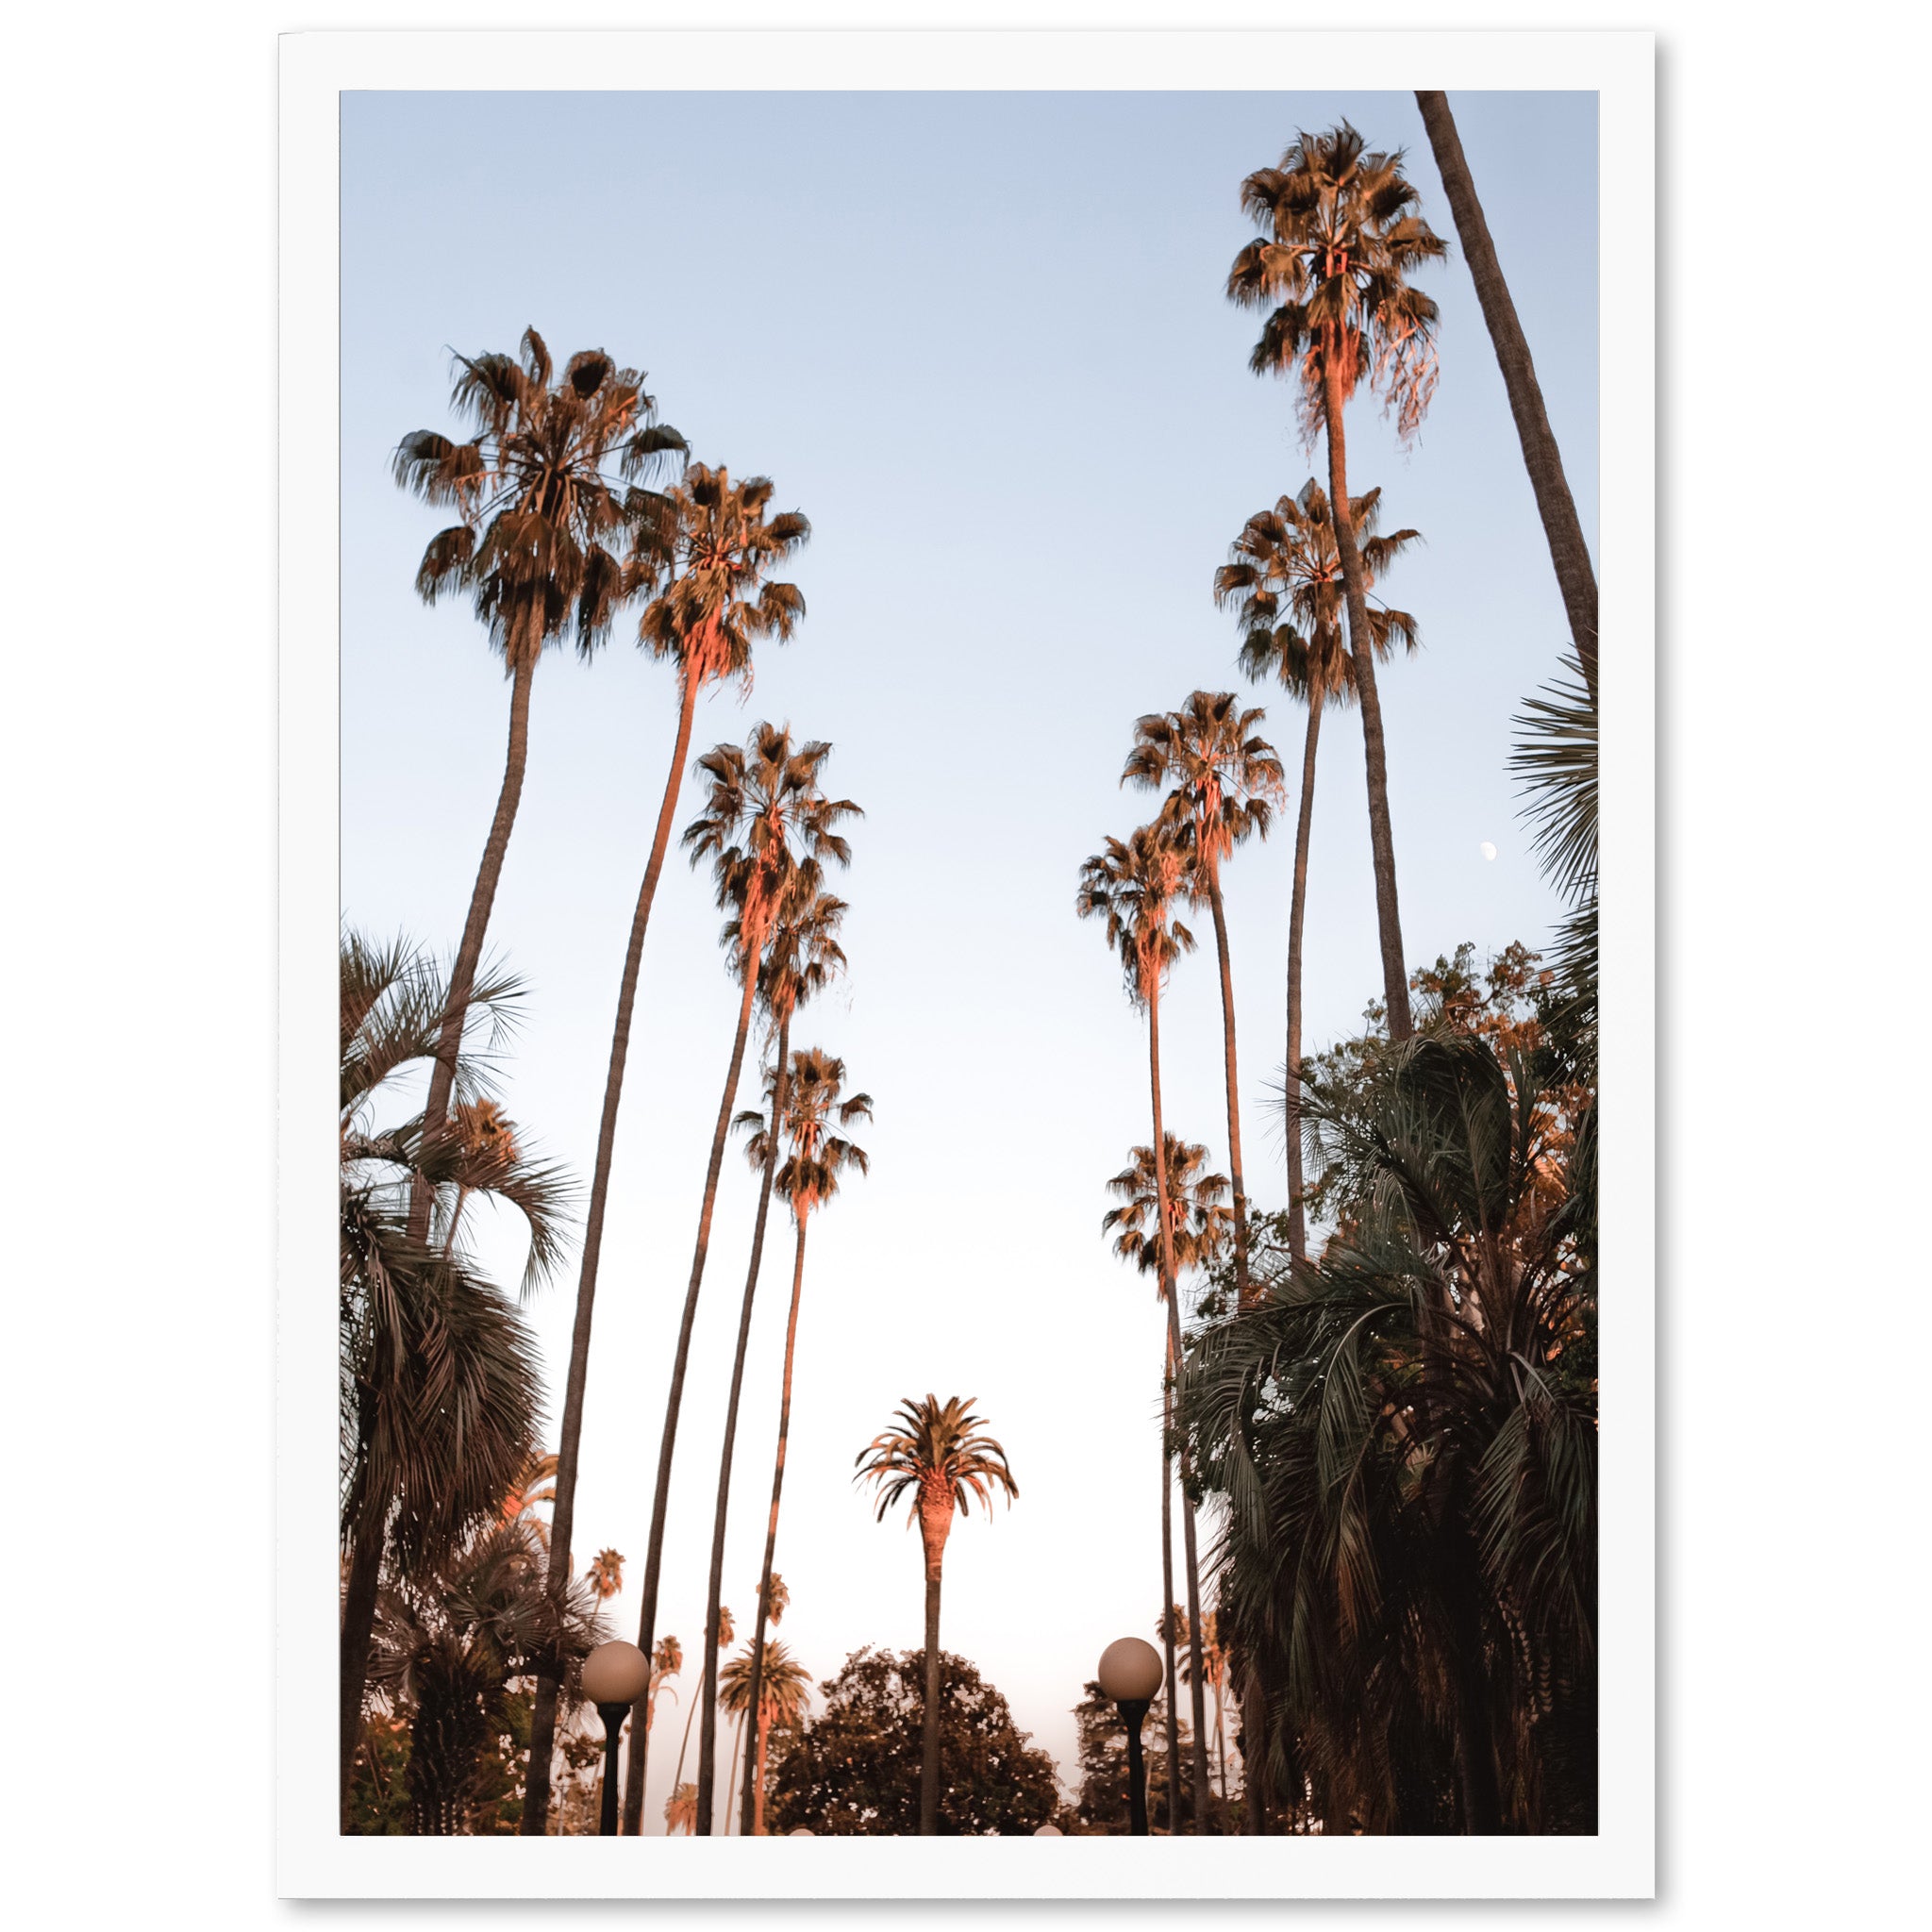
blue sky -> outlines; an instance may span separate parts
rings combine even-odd
[[[848,882],[850,981],[801,1022],[875,1097],[872,1172],[812,1229],[780,1564],[794,1596],[782,1635],[821,1677],[859,1643],[919,1644],[917,1539],[850,1488],[852,1459],[905,1393],[976,1394],[1022,1484],[1013,1510],[960,1526],[948,1554],[944,1642],[973,1657],[1071,1773],[1074,1706],[1102,1647],[1158,1614],[1158,1307],[1100,1240],[1104,1182],[1147,1131],[1144,1040],[1099,937],[1071,910],[1079,859],[1150,808],[1116,784],[1136,715],[1239,685],[1233,623],[1211,605],[1210,575],[1245,517],[1322,469],[1298,443],[1288,388],[1246,373],[1257,321],[1220,294],[1228,261],[1248,235],[1236,192],[1294,136],[1348,115],[1376,145],[1405,145],[1430,220],[1454,232],[1410,95],[1241,94],[354,95],[343,99],[342,877],[345,915],[368,931],[454,943],[501,774],[508,686],[466,608],[420,605],[410,579],[439,517],[392,487],[388,456],[407,430],[448,426],[448,351],[508,347],[533,323],[558,355],[596,345],[637,366],[701,459],[769,475],[815,528],[795,573],[809,610],[796,641],[764,655],[749,702],[715,695],[699,710],[698,749],[772,717],[836,743],[827,780],[865,807]],[[1419,619],[1424,649],[1381,680],[1407,954],[1541,940],[1557,911],[1529,854],[1505,766],[1513,710],[1554,669],[1567,631],[1493,358],[1455,250],[1422,280],[1441,305],[1441,385],[1418,446],[1402,453],[1366,397],[1351,412],[1351,487],[1383,486],[1386,518],[1424,534],[1385,588]],[[506,1088],[509,1110],[547,1153],[589,1174],[622,951],[672,741],[674,684],[619,635],[591,667],[553,653],[536,678],[528,779],[491,935],[533,991]],[[634,1627],[664,1385],[734,1010],[708,883],[673,861],[646,951],[598,1304],[577,1513],[582,1548],[612,1543],[631,1558],[619,1623]],[[1593,96],[1470,94],[1452,101],[1589,534],[1596,522],[1596,121]],[[1352,715],[1324,722],[1311,864],[1307,980],[1311,1047],[1350,1029],[1379,985],[1359,729]],[[720,1205],[676,1464],[660,1625],[697,1651],[724,1392],[753,1205],[749,1173],[734,1157]],[[1280,1062],[1291,826],[1228,871],[1249,1191],[1266,1208],[1286,1191],[1266,1101]],[[750,1609],[774,1427],[789,1240],[768,1260],[741,1429],[725,1600]],[[1169,1124],[1225,1161],[1216,985],[1207,957],[1180,968],[1163,1012]],[[549,1360],[563,1362],[575,1268],[531,1306]],[[1268,736],[1297,769],[1302,715],[1258,688]],[[654,1754],[648,1817],[659,1821],[685,1706]],[[512,1227],[484,1224],[486,1254],[506,1280],[521,1266]]]

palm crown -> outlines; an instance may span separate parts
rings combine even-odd
[[[639,642],[652,657],[675,658],[687,691],[732,675],[750,688],[753,644],[767,636],[787,641],[805,613],[805,600],[794,584],[771,579],[770,573],[802,547],[811,534],[808,520],[796,510],[767,516],[774,484],[759,475],[733,484],[727,469],[691,464],[679,485],[636,523],[629,577],[658,586],[640,616]]]
[[[819,891],[824,859],[849,864],[849,844],[835,827],[847,817],[863,815],[855,802],[826,799],[818,781],[831,744],[814,740],[795,746],[789,728],[761,722],[743,746],[720,744],[696,762],[710,782],[706,809],[682,836],[693,865],[711,857],[719,906],[734,914],[724,934],[739,974],[754,968],[789,893],[808,907]]]
[[[774,1639],[767,1639],[758,1669],[758,1715],[766,1724],[782,1725],[794,1722],[810,1697],[811,1674],[789,1654],[784,1643]],[[735,1714],[745,1712],[750,1705],[754,1657],[750,1645],[726,1662],[720,1671],[718,1703],[724,1711]]]
[[[1312,477],[1296,496],[1282,495],[1273,508],[1251,515],[1214,577],[1214,598],[1221,608],[1233,608],[1244,633],[1240,667],[1251,679],[1272,675],[1300,701],[1346,704],[1355,692],[1354,671],[1342,625],[1345,588],[1327,495]],[[1396,558],[1422,539],[1414,528],[1377,535],[1381,491],[1377,489],[1351,498],[1350,508],[1367,594]],[[1372,595],[1368,609],[1371,642],[1378,659],[1386,660],[1398,641],[1412,653],[1420,644],[1416,622],[1409,613],[1389,608]]]
[[[1195,948],[1191,932],[1173,916],[1175,898],[1192,891],[1192,861],[1159,823],[1137,828],[1125,841],[1109,837],[1102,853],[1083,861],[1076,899],[1077,915],[1104,919],[1107,940],[1121,958],[1129,995],[1143,1008],[1153,1000],[1165,974],[1181,953]]]
[[[451,407],[469,419],[472,435],[462,442],[427,429],[404,437],[392,459],[395,480],[432,505],[454,505],[461,521],[432,538],[419,567],[416,589],[427,602],[449,591],[466,591],[509,668],[533,663],[546,642],[574,629],[579,651],[588,657],[607,634],[614,613],[640,580],[619,555],[623,537],[653,518],[660,498],[634,482],[686,445],[676,430],[658,425],[640,371],[620,368],[601,349],[575,354],[557,381],[549,350],[533,327],[525,332],[519,355],[458,356]]]
[[[817,1047],[792,1050],[779,1132],[790,1150],[773,1183],[800,1223],[838,1193],[841,1175],[847,1167],[869,1173],[869,1159],[864,1150],[832,1130],[833,1124],[845,1125],[873,1116],[872,1096],[862,1092],[841,1101],[845,1062]],[[771,1151],[770,1108],[775,1096],[777,1068],[768,1068],[765,1082],[767,1111],[741,1111],[734,1124],[750,1134],[745,1152],[754,1168],[762,1168]]]
[[[1206,1173],[1207,1150],[1202,1144],[1185,1142],[1170,1131],[1164,1134],[1171,1245],[1175,1271],[1205,1265],[1220,1256],[1233,1229],[1232,1211],[1224,1205],[1229,1184],[1224,1174]],[[1135,1146],[1129,1166],[1108,1182],[1108,1191],[1123,1204],[1108,1210],[1102,1221],[1103,1232],[1117,1230],[1115,1252],[1143,1273],[1160,1274],[1160,1251],[1156,1216],[1158,1187],[1152,1146]]]
[[[1438,305],[1407,281],[1414,268],[1446,254],[1446,243],[1414,212],[1419,193],[1402,173],[1404,154],[1367,151],[1361,135],[1345,121],[1324,135],[1298,134],[1277,168],[1258,170],[1241,184],[1241,208],[1266,233],[1241,249],[1228,275],[1227,294],[1244,307],[1272,307],[1250,359],[1254,372],[1300,373],[1303,432],[1312,441],[1322,425],[1324,374],[1332,361],[1344,398],[1354,392],[1365,375],[1396,414],[1399,435],[1410,440],[1426,412],[1437,378],[1433,339]]]
[[[974,1398],[951,1398],[942,1406],[931,1393],[922,1401],[903,1400],[892,1425],[876,1437],[858,1457],[858,1480],[869,1478],[878,1487],[879,1500],[875,1520],[882,1521],[887,1510],[910,1490],[915,1516],[923,1500],[945,1498],[961,1515],[969,1513],[969,1497],[976,1496],[990,1515],[991,1485],[1004,1488],[1010,1503],[1019,1493],[1001,1443],[980,1431],[983,1419],[970,1412]]]
[[[1252,834],[1265,839],[1271,822],[1273,802],[1284,789],[1283,770],[1272,746],[1255,732],[1266,714],[1260,708],[1240,708],[1235,693],[1197,691],[1175,711],[1144,715],[1137,721],[1133,744],[1121,781],[1151,789],[1167,782],[1171,788],[1162,815],[1176,836],[1189,840],[1198,859],[1197,884],[1204,890],[1228,851]]]

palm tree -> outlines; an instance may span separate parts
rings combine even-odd
[[[768,1733],[774,1724],[794,1724],[805,1709],[812,1690],[809,1672],[790,1656],[782,1642],[767,1641],[760,1655],[749,1647],[726,1665],[720,1678],[719,1702],[727,1712],[757,1711],[746,1774],[747,1835],[764,1835],[763,1817]]]
[[[655,422],[655,405],[638,371],[619,368],[602,350],[578,352],[556,382],[548,348],[532,326],[523,336],[520,355],[457,356],[451,408],[468,421],[469,440],[458,442],[429,429],[404,436],[392,458],[395,481],[432,505],[453,506],[459,521],[431,539],[419,567],[415,588],[427,604],[447,592],[468,593],[512,683],[505,776],[451,974],[447,1008],[424,1109],[425,1132],[434,1136],[447,1118],[454,1064],[525,778],[531,686],[538,658],[547,645],[573,634],[580,656],[589,658],[603,641],[618,608],[641,581],[620,555],[624,539],[658,500],[636,482],[686,445],[677,431]],[[412,1238],[426,1238],[429,1195],[420,1188],[411,1194]]]
[[[449,1118],[467,1158],[480,1166],[515,1167],[521,1158],[514,1124],[494,1099],[481,1098],[458,1104]],[[460,1219],[471,1190],[460,1186],[448,1220],[444,1243],[445,1253],[454,1245]]]
[[[501,1507],[502,1519],[507,1522],[522,1518],[530,1523],[541,1543],[547,1544],[547,1526],[537,1511],[541,1505],[554,1504],[554,1479],[557,1464],[557,1456],[533,1451],[506,1492]]]
[[[660,1690],[668,1684],[669,1679],[680,1674],[683,1660],[681,1645],[675,1635],[668,1635],[659,1640],[653,1653],[653,1666],[649,1682],[645,1717],[646,1729],[654,1722],[656,1703]]]
[[[811,1214],[837,1195],[844,1170],[870,1171],[865,1151],[831,1129],[872,1118],[872,1099],[866,1092],[843,1098],[844,1061],[814,1048],[795,1052],[784,1082],[784,1107],[778,1107],[778,1062],[767,1076],[766,1091],[777,1135],[762,1114],[747,1110],[735,1124],[751,1134],[745,1152],[753,1164],[771,1174],[780,1134],[791,1151],[773,1181],[791,1210],[795,1227],[794,1267],[786,1338],[774,1483],[757,1601],[758,1607],[752,1646],[752,1697],[756,1700],[766,1622],[777,1624],[790,1599],[782,1579],[773,1567],[788,1443],[792,1378],[808,1225]]]
[[[776,1124],[784,1108],[791,1022],[798,1007],[823,988],[846,960],[836,936],[847,908],[843,901],[820,890],[806,890],[813,874],[801,870],[776,917],[759,974],[759,993],[770,1028],[774,1032],[778,1088],[771,1096],[773,1128],[762,1165],[759,1198],[741,1313],[721,1457],[708,1582],[708,1628],[719,1607],[735,1439],[754,1303],[761,1264],[777,1148]],[[700,1797],[698,1832],[710,1835],[710,1805]],[[715,1694],[715,1678],[708,1669],[707,1698]]]
[[[1502,374],[1532,489],[1569,620],[1574,652],[1592,704],[1597,688],[1598,595],[1594,572],[1525,339],[1503,275],[1445,92],[1416,90],[1416,97]]]
[[[623,1566],[626,1558],[611,1546],[598,1552],[590,1568],[589,1576],[600,1601],[607,1601],[621,1590]],[[666,1638],[665,1643],[675,1643],[675,1639]]]
[[[1330,702],[1346,705],[1354,696],[1353,666],[1342,636],[1345,589],[1326,495],[1311,477],[1297,496],[1282,496],[1274,508],[1250,517],[1214,579],[1216,604],[1235,607],[1244,636],[1239,662],[1253,680],[1271,675],[1307,708],[1291,913],[1287,987],[1286,1135],[1290,1200],[1290,1246],[1296,1259],[1306,1256],[1305,1183],[1299,1116],[1304,930],[1316,754],[1324,708]],[[1374,586],[1393,559],[1421,537],[1411,529],[1378,535],[1379,489],[1354,499],[1351,511],[1367,594],[1369,632],[1376,659],[1385,660],[1398,641],[1412,652],[1420,642],[1414,619],[1374,597]]]
[[[1176,1272],[1208,1265],[1224,1253],[1231,1231],[1231,1213],[1224,1203],[1229,1183],[1224,1175],[1204,1172],[1208,1150],[1200,1143],[1187,1143],[1168,1131],[1165,1151],[1169,1239]],[[1108,1191],[1123,1204],[1108,1210],[1102,1221],[1103,1233],[1117,1230],[1115,1252],[1144,1273],[1161,1274],[1161,1243],[1158,1234],[1150,1238],[1160,1198],[1158,1169],[1151,1146],[1133,1147],[1128,1167],[1108,1180]],[[1158,1291],[1165,1298],[1165,1278]]]
[[[717,1640],[714,1648],[722,1654],[735,1639],[735,1623],[728,1605],[720,1607],[717,1623]],[[680,1752],[674,1776],[674,1790],[686,1789],[681,1778],[690,1740],[691,1727],[696,1712],[695,1701],[687,1715],[687,1725],[681,1740]],[[688,1830],[695,1830],[695,1799],[693,1795],[693,1809]],[[688,1788],[695,1794],[694,1784]]]
[[[1233,1191],[1234,1247],[1238,1299],[1250,1299],[1246,1206],[1241,1141],[1235,1011],[1221,875],[1223,858],[1251,835],[1265,839],[1284,781],[1281,764],[1272,746],[1255,732],[1266,714],[1259,708],[1240,709],[1234,693],[1195,691],[1178,710],[1141,717],[1121,781],[1151,789],[1171,786],[1162,810],[1176,833],[1189,839],[1194,858],[1191,885],[1209,904],[1215,930],[1224,1024],[1224,1083]]]
[[[1324,135],[1299,134],[1278,168],[1257,171],[1241,185],[1242,208],[1267,234],[1241,250],[1227,278],[1228,296],[1243,306],[1271,308],[1250,368],[1297,377],[1304,436],[1325,432],[1336,541],[1343,575],[1357,694],[1361,707],[1385,997],[1391,1040],[1403,1041],[1412,1032],[1399,913],[1384,740],[1362,565],[1349,511],[1343,406],[1366,377],[1395,415],[1404,441],[1412,438],[1427,409],[1437,375],[1433,336],[1438,306],[1407,282],[1412,270],[1447,253],[1445,244],[1414,211],[1419,195],[1401,172],[1403,154],[1366,151],[1362,137],[1345,121]]]
[[[745,746],[720,744],[697,762],[709,780],[707,808],[683,834],[693,865],[711,858],[719,907],[734,914],[724,934],[730,967],[742,987],[732,1049],[712,1139],[691,1268],[673,1362],[662,1431],[642,1591],[639,1648],[648,1653],[653,1640],[673,1459],[692,1329],[706,1264],[722,1164],[766,944],[788,902],[807,906],[820,893],[825,863],[849,864],[849,846],[837,825],[861,811],[851,800],[826,798],[820,778],[832,747],[822,740],[795,743],[789,728],[763,723],[754,728]],[[699,1834],[708,1833],[716,1728],[709,1670],[701,1708],[698,1776]],[[633,1725],[625,1812],[641,1828],[648,1734]]]
[[[370,1680],[381,1695],[411,1709],[408,1776],[410,1830],[421,1835],[452,1835],[466,1823],[488,1752],[508,1727],[508,1694],[511,1681],[527,1674],[537,1655],[552,1656],[573,1670],[601,1635],[594,1593],[586,1580],[568,1591],[560,1613],[543,1580],[543,1549],[530,1519],[516,1518],[485,1525],[463,1546],[415,1577],[392,1576],[384,1591],[375,1634]]]
[[[568,1574],[579,1445],[594,1301],[616,1130],[643,943],[679,796],[697,698],[708,686],[730,676],[749,686],[754,645],[764,639],[789,640],[805,610],[797,587],[771,575],[807,541],[810,525],[797,511],[767,516],[774,485],[762,476],[733,484],[726,471],[693,465],[655,513],[649,505],[637,522],[629,571],[658,586],[639,618],[640,647],[675,666],[680,693],[679,716],[666,786],[630,930],[619,992],[587,1217],[562,1415],[551,1580],[558,1588]],[[556,1687],[540,1678],[532,1718],[532,1753],[525,1790],[524,1834],[543,1835],[546,1825]],[[641,1824],[641,1791],[625,1815],[633,1835]]]
[[[675,1786],[664,1807],[667,1835],[674,1835],[681,1829],[689,1836],[693,1830],[696,1812],[696,1786],[686,1781]]]
[[[1227,1650],[1219,1634],[1218,1613],[1209,1609],[1202,1619],[1202,1653],[1206,1680],[1214,1696],[1215,1713],[1216,1758],[1221,1796],[1224,1805],[1227,1801],[1227,1792],[1223,1693],[1227,1670]],[[1189,1626],[1186,1612],[1176,1604],[1171,1612],[1175,1627],[1185,1634]]]
[[[893,1423],[858,1454],[857,1480],[871,1478],[880,1494],[875,1521],[908,1491],[913,1496],[908,1523],[917,1519],[923,1537],[925,1586],[924,1671],[920,1836],[938,1835],[940,1755],[940,1613],[943,1553],[956,1509],[966,1514],[974,1495],[990,1516],[991,1484],[1004,1488],[1009,1504],[1019,1493],[1001,1443],[980,1430],[984,1419],[970,1412],[974,1398],[950,1398],[942,1407],[931,1393],[922,1402],[904,1398]]]
[[[1125,842],[1109,836],[1105,850],[1083,862],[1075,905],[1078,916],[1103,918],[1108,941],[1121,958],[1128,998],[1148,1015],[1149,1062],[1157,1201],[1171,1205],[1156,1216],[1161,1282],[1168,1313],[1169,1375],[1163,1383],[1162,1497],[1163,1592],[1171,1600],[1171,1485],[1168,1444],[1172,1400],[1167,1387],[1182,1356],[1173,1231],[1173,1184],[1166,1164],[1167,1139],[1162,1113],[1159,1040],[1159,993],[1166,974],[1182,952],[1194,950],[1193,935],[1174,916],[1175,902],[1190,891],[1194,857],[1178,842],[1170,824],[1158,822],[1136,829]],[[1196,1829],[1206,1833],[1208,1819],[1205,1707],[1196,1657],[1193,1734]],[[1182,1446],[1184,1554],[1190,1608],[1198,1625],[1199,1591],[1197,1544],[1190,1473]],[[1171,1644],[1166,1657],[1169,1764],[1178,1764],[1178,1722],[1174,1654]]]
[[[340,1210],[341,1525],[345,1568],[340,1657],[341,1780],[344,1802],[358,1743],[372,1638],[384,1565],[412,1576],[458,1547],[476,1521],[492,1516],[533,1454],[541,1389],[534,1341],[515,1309],[476,1270],[460,1241],[417,1241],[410,1233],[410,1197],[420,1185],[446,1206],[464,1191],[486,1192],[518,1208],[530,1233],[524,1290],[538,1287],[557,1263],[566,1192],[561,1174],[520,1154],[513,1162],[480,1157],[458,1137],[426,1133],[421,1113],[392,1124],[383,1119],[398,1081],[441,1055],[450,993],[435,965],[405,941],[378,947],[349,931],[341,948]],[[499,1032],[512,1020],[521,988],[501,974],[487,973],[472,984],[470,1010]],[[458,1055],[450,1089],[465,1104],[480,1096],[488,1062],[468,1051]]]

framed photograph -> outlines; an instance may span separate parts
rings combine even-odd
[[[1646,34],[782,31],[291,34],[281,42],[281,1087],[277,1798],[284,1895],[741,1897],[1649,1897],[1654,1890],[1653,47]]]

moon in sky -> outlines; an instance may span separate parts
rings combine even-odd
[[[1479,848],[1482,856],[1486,861],[1492,861],[1498,857],[1498,848],[1492,841],[1483,841]]]

